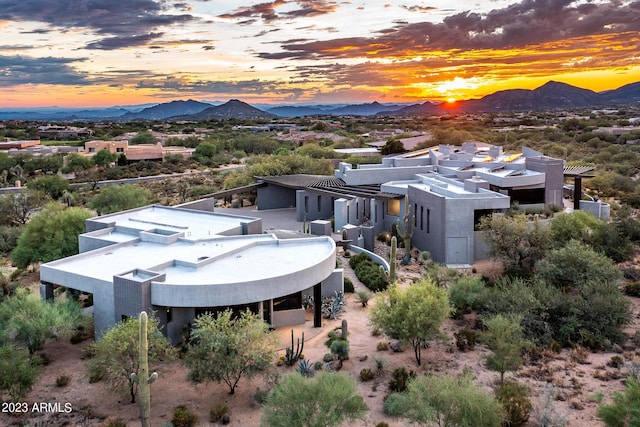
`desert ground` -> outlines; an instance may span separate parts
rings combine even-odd
[[[423,363],[418,368],[411,347],[403,352],[377,351],[378,343],[391,341],[383,336],[373,336],[367,313],[375,303],[375,297],[366,308],[356,301],[356,294],[347,294],[347,305],[339,320],[324,320],[323,328],[313,328],[310,319],[305,326],[293,328],[297,338],[305,331],[304,356],[312,362],[321,361],[328,348],[324,345],[328,332],[339,326],[343,318],[348,322],[350,356],[341,370],[355,379],[368,407],[364,420],[343,423],[352,427],[374,426],[382,421],[393,427],[417,425],[406,420],[387,416],[383,413],[383,399],[388,392],[387,386],[394,368],[402,366],[420,373],[453,374],[468,370],[472,372],[477,382],[490,392],[499,380],[499,374],[486,368],[482,359],[489,351],[480,344],[471,352],[461,352],[456,348],[453,333],[460,328],[474,324],[473,316],[447,321],[441,330],[449,337],[448,342],[435,342],[422,351]],[[82,351],[92,340],[74,345],[63,339],[48,342],[43,351],[51,361],[40,374],[37,384],[25,400],[30,406],[29,413],[17,415],[0,413],[0,426],[101,426],[111,419],[121,419],[128,426],[139,425],[138,404],[129,404],[126,397],[115,394],[102,382],[90,384]],[[638,349],[630,346],[619,350],[622,354],[602,352],[578,355],[567,348],[558,354],[549,353],[539,361],[529,361],[516,373],[506,373],[506,377],[529,385],[531,400],[535,407],[545,385],[550,382],[558,388],[555,404],[558,411],[569,419],[569,426],[603,426],[596,416],[598,404],[609,401],[613,390],[623,390],[627,369],[606,366],[613,355],[621,355],[627,360],[638,359]],[[209,411],[219,403],[230,407],[230,425],[248,427],[260,425],[262,410],[253,397],[257,389],[268,390],[271,384],[261,378],[240,381],[234,395],[229,395],[226,385],[217,383],[193,384],[187,378],[187,371],[178,359],[159,368],[159,379],[151,386],[152,406],[152,426],[161,426],[170,422],[175,406],[184,405],[199,416],[197,426],[218,425],[209,421]],[[375,368],[375,358],[384,358],[387,364],[386,372],[372,381],[362,382],[358,378],[361,368]],[[420,276],[421,267],[415,263],[399,269],[399,278],[408,287],[412,279]],[[60,403],[60,408],[70,405],[70,412],[32,412],[33,403]],[[474,265],[477,274],[492,275],[499,274],[499,265],[489,260]],[[634,322],[625,330],[631,337],[640,327],[640,301],[634,299]],[[339,248],[339,255],[347,277],[353,281],[356,291],[363,288]],[[284,354],[284,348],[290,340],[291,327],[276,331],[283,342],[278,354]],[[66,387],[56,387],[56,377],[67,374],[72,379]],[[280,366],[276,368],[282,376],[294,371],[295,367]]]

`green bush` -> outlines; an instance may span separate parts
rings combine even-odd
[[[375,292],[385,290],[388,285],[388,281],[384,275],[380,271],[380,266],[372,261],[365,253],[352,256],[349,260],[349,264],[352,268],[360,281],[371,290]]]
[[[375,378],[376,375],[374,371],[370,368],[364,368],[360,371],[359,376],[360,380],[364,382],[369,381]]]
[[[174,427],[193,427],[197,421],[198,417],[197,415],[189,411],[184,405],[179,405],[181,406],[176,407],[173,414],[172,421]]]
[[[478,311],[484,307],[486,296],[485,285],[481,278],[476,276],[464,276],[455,280],[450,284],[449,291],[449,299],[458,314],[467,313],[474,311]]]
[[[63,387],[69,384],[70,380],[70,377],[67,375],[61,375],[56,378],[56,386],[61,387]]]
[[[17,246],[17,242],[20,235],[22,231],[22,227],[0,226],[0,255],[6,256],[10,254],[13,249]]]
[[[261,388],[257,388],[253,396],[253,400],[260,405],[262,405],[266,403],[269,392],[270,391],[259,389]]]
[[[614,392],[613,397],[613,402],[609,405],[605,405],[598,407],[597,416],[604,421],[605,425],[609,427],[613,427],[636,426],[640,425],[640,413],[638,409],[640,406],[640,384],[636,378],[628,377],[626,383],[624,392]]]
[[[532,408],[532,405],[528,397],[528,391],[526,387],[516,382],[508,381],[496,388],[495,392],[497,400],[501,403],[504,408],[506,417],[504,426],[509,427],[521,427],[526,425],[529,419]]]
[[[395,369],[392,374],[392,378],[388,384],[389,390],[393,392],[400,393],[406,391],[408,387],[410,381],[416,378],[416,374],[413,370],[407,371],[405,367],[401,367]]]
[[[344,285],[344,292],[347,293],[353,293],[356,291],[352,282],[348,277],[344,277],[343,281]]]
[[[464,328],[457,332],[453,334],[456,341],[456,345],[459,350],[463,352],[470,351],[474,349],[479,335],[478,332],[467,328]]]
[[[406,393],[390,393],[384,401],[383,407],[383,411],[386,415],[395,416],[404,416],[407,410],[408,399]]]

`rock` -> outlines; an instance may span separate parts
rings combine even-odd
[[[613,345],[613,350],[615,353],[619,353],[619,354],[623,353],[623,349],[620,345],[616,344]]]
[[[389,348],[394,352],[404,352],[404,348],[400,342],[399,341],[395,341],[395,342],[390,343]]]
[[[221,421],[223,425],[226,425],[230,423],[230,415],[227,413],[225,413],[222,417]]]

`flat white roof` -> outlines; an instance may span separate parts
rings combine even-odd
[[[119,239],[116,235],[120,229],[125,228],[142,231],[156,228],[160,228],[185,233],[185,239],[196,240],[226,233],[238,227],[243,223],[254,221],[256,218],[192,210],[180,208],[153,205],[146,207],[93,218],[88,221],[106,224],[104,226],[115,226],[116,230],[112,234],[112,239]],[[122,240],[129,240],[123,237]]]
[[[151,271],[166,275],[166,280],[162,283],[190,285],[247,282],[287,275],[311,267],[330,256],[335,250],[335,244],[330,237],[321,237],[279,240],[271,234],[219,237],[196,241],[179,240],[171,245],[136,240],[132,242],[120,243],[48,263],[47,268],[104,281],[111,282],[114,276],[121,275],[136,269]]]

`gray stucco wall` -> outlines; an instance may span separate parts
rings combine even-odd
[[[256,203],[259,210],[284,208],[288,208],[296,206],[296,189],[288,188],[270,184],[264,187],[257,188],[257,199]]]
[[[296,193],[296,204],[297,222],[307,221],[307,222],[319,219],[329,219],[333,214],[333,198],[328,195],[306,190],[298,190]]]
[[[433,260],[437,262],[445,262],[445,244],[444,239],[446,231],[446,216],[445,198],[442,196],[417,190],[416,188],[410,186],[408,191],[409,199],[411,203],[411,210],[415,209],[416,226],[414,232],[412,240],[413,245],[422,251],[429,251]]]
[[[177,207],[190,210],[213,212],[214,208],[215,198],[205,198],[207,199],[202,199],[175,206]]]
[[[525,162],[526,168],[531,170],[545,173],[545,205],[554,204],[559,206],[563,206],[562,193],[564,182],[564,161],[560,159],[556,159],[543,157],[528,157]]]

